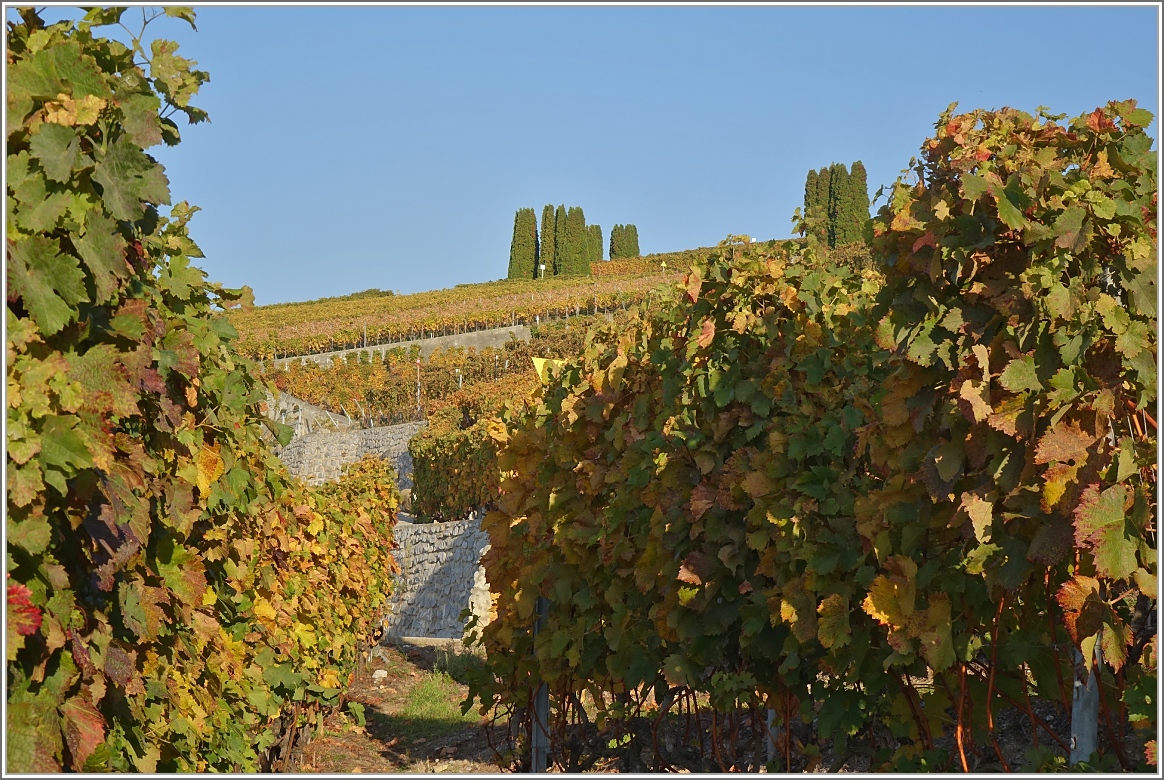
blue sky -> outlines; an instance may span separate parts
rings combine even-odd
[[[712,245],[732,232],[762,238],[787,237],[808,169],[861,159],[869,172],[870,192],[892,182],[930,133],[941,110],[956,100],[962,109],[1014,107],[1033,112],[1039,104],[1074,117],[1112,99],[1133,99],[1158,114],[1158,7],[1098,6],[532,7],[332,7],[198,6],[197,33],[171,18],[155,22],[153,35],[171,38],[212,77],[195,103],[210,112],[211,123],[183,129],[182,145],[151,150],[166,166],[174,197],[203,207],[191,226],[209,276],[230,286],[251,285],[259,303],[307,299],[376,287],[411,292],[499,278],[506,274],[515,209],[549,203],[582,206],[588,222],[601,224],[606,241],[613,223],[636,223],[644,253]]]

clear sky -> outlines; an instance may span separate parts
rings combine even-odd
[[[861,159],[869,172],[870,192],[893,181],[931,132],[941,110],[956,100],[962,109],[1014,107],[1031,112],[1040,104],[1073,117],[1114,99],[1134,98],[1155,114],[1159,111],[1159,8],[1108,4],[1095,5],[616,7],[197,6],[197,33],[171,18],[156,21],[153,34],[174,39],[212,77],[195,103],[210,112],[211,123],[185,128],[181,146],[151,150],[167,167],[173,196],[204,208],[190,225],[210,277],[229,286],[252,285],[259,303],[307,299],[374,288],[412,292],[504,277],[516,209],[549,203],[582,206],[588,223],[599,223],[606,242],[613,223],[636,223],[643,253],[713,245],[731,232],[767,239],[787,237],[808,169]],[[50,9],[45,18],[59,18],[66,9]]]

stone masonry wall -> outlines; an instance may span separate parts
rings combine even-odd
[[[489,548],[488,535],[481,530],[479,514],[463,520],[436,524],[416,524],[398,521],[394,531],[397,548],[392,552],[403,570],[391,600],[392,609],[387,621],[386,635],[396,637],[462,638],[465,629],[459,615],[467,606],[485,621],[491,606],[491,599],[480,557]]]
[[[275,368],[281,370],[294,360],[303,364],[313,362],[323,366],[330,366],[335,359],[347,360],[350,355],[353,359],[360,353],[364,353],[364,359],[368,359],[373,354],[378,354],[382,357],[389,351],[398,347],[408,350],[413,345],[419,345],[421,357],[426,358],[438,348],[462,347],[480,349],[487,347],[501,347],[512,338],[528,342],[531,336],[530,329],[525,325],[519,324],[514,326],[489,329],[411,340],[298,356],[276,358],[272,362]]]
[[[295,438],[285,447],[275,452],[291,472],[312,486],[336,479],[341,475],[343,466],[356,462],[366,454],[374,454],[392,462],[397,470],[399,487],[404,490],[411,487],[412,460],[408,450],[408,441],[427,423],[420,421],[391,426],[335,431],[321,430]]]

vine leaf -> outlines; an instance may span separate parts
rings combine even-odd
[[[133,271],[125,257],[126,241],[117,231],[115,222],[104,214],[92,213],[87,218],[85,234],[81,237],[73,236],[72,243],[92,275],[96,291],[96,298],[94,302],[99,304],[107,302],[118,290],[120,281],[129,277]]]
[[[145,212],[144,201],[160,205],[170,205],[169,182],[161,166],[147,157],[128,137],[122,136],[112,143],[103,158],[98,161],[92,175],[93,181],[102,186],[103,201],[112,216],[117,219],[134,221],[141,218]]]
[[[838,594],[831,594],[822,601],[818,609],[818,638],[824,649],[840,648],[851,642],[851,630],[849,620],[850,607],[846,599]]]
[[[77,163],[80,153],[80,139],[72,129],[61,125],[45,123],[30,139],[30,152],[41,164],[47,178],[57,182],[67,182],[71,176],[74,167]]]
[[[1039,441],[1035,453],[1035,462],[1039,464],[1073,461],[1078,464],[1086,460],[1088,447],[1098,438],[1084,431],[1075,423],[1053,425]]]
[[[79,697],[72,697],[61,706],[61,712],[64,718],[64,734],[71,756],[72,766],[75,771],[83,771],[85,763],[105,738],[105,720],[93,705]]]
[[[20,296],[29,314],[43,334],[52,336],[75,318],[78,312],[77,304],[87,300],[84,284],[84,274],[74,258],[60,253],[57,241],[38,235],[19,239],[9,246],[8,279],[10,290]]]
[[[1037,375],[1034,357],[1030,354],[1011,361],[999,376],[999,382],[1010,391],[1016,393],[1026,390],[1037,392],[1042,392],[1042,385]]]
[[[1136,551],[1138,546],[1135,534],[1129,533],[1126,512],[1132,501],[1132,495],[1125,485],[1117,484],[1100,493],[1097,485],[1090,485],[1084,492],[1074,513],[1076,544],[1080,547],[1093,549],[1097,571],[1101,576],[1119,580],[1129,578],[1137,568]]]

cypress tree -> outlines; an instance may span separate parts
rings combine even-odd
[[[816,231],[816,236],[821,245],[829,246],[829,236],[831,232],[829,227],[830,219],[828,208],[831,172],[831,168],[823,168],[817,173],[814,203],[819,220]]]
[[[540,255],[538,260],[539,266],[544,264],[547,272],[551,275],[555,274],[556,262],[555,227],[555,212],[552,204],[547,204],[543,209],[541,227]],[[542,274],[539,267],[536,271],[539,278]]]
[[[835,163],[830,166],[828,205],[829,229],[828,244],[831,248],[848,243],[848,224],[849,194],[848,190],[849,174],[844,164]]]
[[[851,165],[850,182],[851,204],[850,208],[852,223],[852,241],[863,241],[865,224],[870,220],[869,212],[870,200],[868,191],[867,172],[862,162],[858,160]]]
[[[804,192],[804,208],[803,210],[805,219],[816,216],[816,209],[818,208],[817,193],[817,171],[811,168],[807,173]]]
[[[518,210],[515,215],[514,231],[511,247],[508,279],[525,279],[536,278],[536,269],[538,257],[538,242],[536,216],[533,208],[524,208]]]
[[[619,223],[612,226],[609,238],[609,246],[608,257],[613,260],[622,256],[620,252],[621,246],[621,238],[623,226]]]
[[[558,275],[565,273],[568,254],[570,250],[566,233],[567,212],[564,205],[558,205],[555,211],[554,222],[555,257],[554,259],[553,274]]]
[[[627,224],[625,228],[626,237],[625,237],[627,257],[640,257],[639,242],[637,228],[634,224]]]
[[[603,258],[603,239],[601,227],[595,223],[587,227],[588,235],[588,246],[590,254],[589,262],[593,263],[602,262]]]
[[[589,271],[587,236],[583,208],[574,206],[569,208],[566,215],[563,246],[561,254],[560,273],[570,275],[586,275]]]

